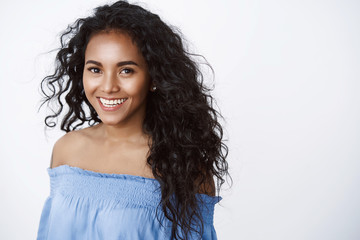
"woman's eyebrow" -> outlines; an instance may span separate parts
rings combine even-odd
[[[138,64],[132,61],[121,61],[123,62],[118,62],[117,65],[119,67],[126,65],[134,65],[138,66]],[[102,66],[103,65],[99,62],[93,60],[89,60],[85,63],[88,64],[94,64],[98,66]]]
[[[118,62],[117,65],[119,67],[126,65],[134,65],[138,66],[138,64],[132,61],[121,61],[123,62]]]

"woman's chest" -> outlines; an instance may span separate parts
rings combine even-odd
[[[147,162],[148,150],[149,150],[148,146],[136,146],[132,145],[114,146],[109,146],[98,144],[90,144],[82,150],[76,151],[72,156],[68,163],[69,165],[92,171],[105,173],[126,174],[146,177],[149,178],[154,178],[152,173],[151,166]]]

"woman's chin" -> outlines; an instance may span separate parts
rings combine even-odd
[[[119,119],[113,119],[103,118],[105,119],[101,119],[102,123],[107,126],[117,126],[121,125],[122,121]]]

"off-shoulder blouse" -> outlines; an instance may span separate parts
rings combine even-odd
[[[50,179],[50,194],[46,200],[42,211],[37,236],[37,240],[74,240],[78,239],[101,240],[168,240],[172,239],[171,232],[171,222],[164,215],[160,207],[158,207],[161,197],[160,184],[156,179],[124,174],[118,174],[100,173],[66,165],[46,169]],[[197,194],[204,223],[202,239],[207,240],[216,240],[217,236],[213,224],[214,207],[222,198],[218,196],[211,196],[204,194]],[[200,239],[193,231],[190,239]]]

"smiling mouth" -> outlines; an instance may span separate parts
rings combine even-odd
[[[115,99],[110,100],[103,98],[100,97],[99,99],[103,106],[111,108],[114,107],[123,103],[127,100],[127,98],[123,98]]]

